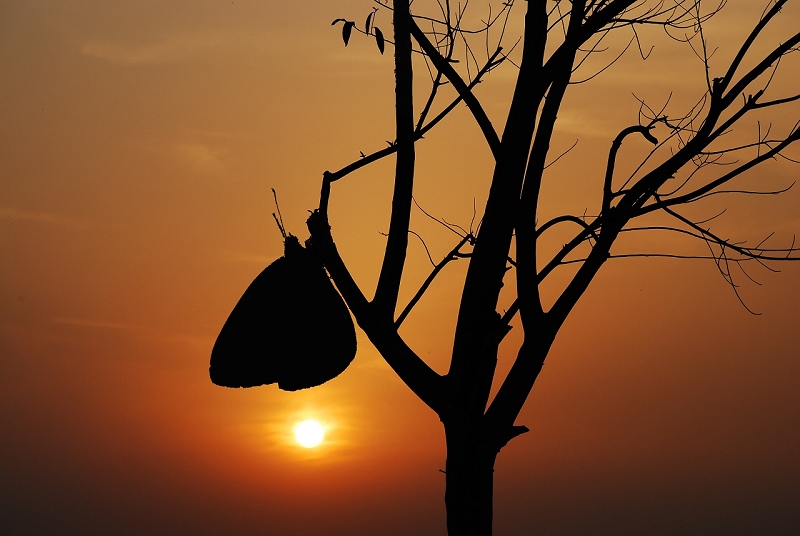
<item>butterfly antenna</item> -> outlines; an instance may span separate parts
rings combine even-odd
[[[288,234],[286,233],[278,203],[276,191],[272,187],[272,191],[277,213],[272,213],[273,218],[274,218],[283,238],[286,239]]]

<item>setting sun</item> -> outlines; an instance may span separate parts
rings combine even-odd
[[[302,446],[306,448],[312,448],[318,446],[322,441],[324,437],[324,430],[320,423],[314,420],[306,420],[296,424],[294,431],[297,442]]]

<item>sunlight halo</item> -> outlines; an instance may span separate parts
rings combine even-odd
[[[324,437],[324,429],[318,421],[314,420],[304,420],[296,425],[294,429],[295,437],[298,443],[305,448],[312,448],[318,446],[322,441]]]

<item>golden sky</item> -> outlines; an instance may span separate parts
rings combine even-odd
[[[436,535],[444,533],[444,440],[439,420],[407,390],[359,332],[359,353],[349,370],[324,386],[290,394],[269,386],[243,391],[212,386],[207,371],[210,350],[224,320],[248,283],[284,249],[274,221],[271,187],[277,190],[286,227],[304,240],[306,212],[317,205],[321,173],[340,168],[393,138],[391,47],[383,57],[367,39],[355,36],[346,49],[331,21],[339,16],[362,21],[372,4],[362,1],[231,1],[4,0],[0,6],[0,435],[0,530],[8,534],[156,534]],[[519,421],[531,429],[501,452],[496,469],[495,527],[498,534],[579,534],[796,533],[800,498],[800,365],[796,307],[800,293],[800,268],[784,264],[779,274],[755,270],[760,286],[742,280],[742,297],[760,316],[747,313],[710,261],[638,259],[608,263],[563,329]],[[656,48],[646,63],[633,52],[589,85],[575,87],[561,115],[552,151],[559,153],[580,139],[577,149],[552,169],[545,211],[582,210],[597,200],[583,185],[598,185],[610,141],[620,129],[636,122],[636,95],[662,103],[672,90],[676,110],[700,96],[703,68],[686,48],[645,33]],[[490,186],[491,156],[469,116],[461,109],[418,144],[417,200],[426,211],[467,227]],[[376,280],[388,217],[393,162],[389,159],[335,183],[330,219],[341,253],[369,296]],[[446,372],[463,265],[449,268],[401,330],[419,354],[440,372]],[[787,245],[800,229],[800,190],[777,197],[725,201],[731,212],[718,223],[725,235],[756,241],[776,230],[775,244]],[[764,2],[735,0],[707,29],[720,66],[744,37]],[[494,71],[477,92],[498,128],[506,110],[514,69]],[[454,244],[453,237],[415,211],[412,221],[438,261]],[[324,444],[310,451],[295,445],[291,426],[306,418],[316,418],[328,429]],[[411,240],[406,300],[430,268],[422,246]],[[696,253],[701,246],[668,236],[650,235],[630,247]],[[790,184],[800,168],[775,162],[758,173],[769,187]],[[769,39],[796,32],[800,9],[791,1]],[[520,327],[503,347],[500,371],[508,370]],[[791,93],[792,75],[776,80],[776,96]],[[517,6],[511,29],[519,29],[522,6]],[[420,99],[428,76],[419,65]],[[389,34],[388,15],[376,21]],[[697,213],[714,215],[717,202]],[[800,119],[800,106],[786,112]]]

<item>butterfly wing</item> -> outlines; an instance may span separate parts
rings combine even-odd
[[[291,236],[287,240],[286,255],[278,259],[262,271],[246,290],[224,324],[212,350],[209,372],[213,383],[227,387],[248,387],[277,383],[281,390],[293,391],[320,385],[339,375],[352,361],[356,352],[356,340],[355,329],[349,311],[317,259]]]

